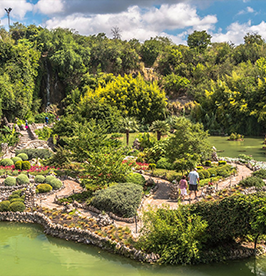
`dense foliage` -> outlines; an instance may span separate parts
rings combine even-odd
[[[142,192],[142,188],[140,185],[127,183],[119,184],[103,190],[96,191],[94,196],[92,199],[91,204],[97,208],[105,211],[112,212],[117,215],[123,217],[131,217],[135,215],[140,203],[141,199]]]

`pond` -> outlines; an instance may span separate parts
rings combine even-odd
[[[0,222],[0,254],[1,266],[0,275],[17,275],[21,276],[25,275],[44,276],[56,275],[103,276],[121,276],[125,275],[130,276],[148,276],[155,275],[160,276],[165,275],[169,276],[173,275],[178,276],[203,276],[207,275],[226,276],[233,276],[266,275],[266,258],[262,258],[257,260],[252,259],[237,261],[233,261],[221,264],[204,265],[194,266],[165,266],[142,264],[126,258],[103,251],[98,248],[92,246],[80,244],[59,239],[44,235],[41,226],[29,224],[24,224],[5,222]]]
[[[244,141],[230,141],[226,140],[230,137],[224,137],[212,136],[208,138],[211,144],[211,145],[215,146],[219,157],[228,157],[237,158],[239,154],[243,154],[252,156],[254,160],[261,161],[266,161],[266,150],[262,150],[263,144],[263,137],[248,138],[244,138]]]

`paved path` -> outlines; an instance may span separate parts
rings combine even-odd
[[[168,206],[172,209],[176,209],[178,205],[176,200],[169,199],[170,190],[173,184],[168,181],[157,178],[153,178],[158,184],[158,188],[154,195],[150,197],[145,199],[144,203],[140,210],[140,213],[151,208],[157,207]],[[39,198],[36,203],[44,207],[61,209],[64,207],[54,203],[54,199],[56,195],[59,197],[64,196],[68,196],[73,194],[73,190],[76,193],[81,192],[83,189],[77,182],[69,180],[64,181],[65,188],[56,193],[45,197],[41,199],[41,203]],[[236,165],[238,170],[238,174],[220,182],[218,186],[219,190],[223,189],[227,187],[237,185],[239,181],[251,175],[252,171],[245,166],[240,165]],[[127,223],[118,221],[114,221],[116,226],[126,226],[130,228],[134,235],[136,231],[136,227],[135,223]],[[96,215],[92,212],[83,209],[79,209],[79,211],[83,216],[92,217]],[[138,231],[141,226],[141,222],[138,222]],[[185,200],[184,204],[188,204],[190,202]],[[193,195],[191,202],[195,202]],[[201,193],[199,192],[199,198]]]

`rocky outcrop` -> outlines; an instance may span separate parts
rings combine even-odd
[[[91,244],[97,246],[101,248],[130,258],[138,261],[150,263],[154,263],[159,260],[160,256],[153,253],[149,254],[136,249],[132,246],[129,247],[121,243],[113,241],[109,238],[100,236],[88,230],[84,230],[74,227],[70,228],[57,224],[55,224],[48,218],[43,214],[38,212],[2,212],[0,215],[0,221],[6,221],[26,223],[36,223],[42,225],[44,228],[44,233],[52,236],[67,240],[71,240],[80,243]]]

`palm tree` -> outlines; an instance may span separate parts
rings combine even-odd
[[[165,121],[163,121],[157,120],[153,122],[150,127],[150,131],[156,132],[157,134],[157,140],[159,141],[161,138],[161,136],[167,134],[170,128],[167,122]]]
[[[125,117],[127,118],[122,118],[122,120],[120,122],[121,127],[120,128],[121,132],[127,133],[126,134],[126,140],[127,146],[129,143],[129,134],[130,132],[134,132],[138,131],[139,127],[139,126],[136,119],[132,117]]]

